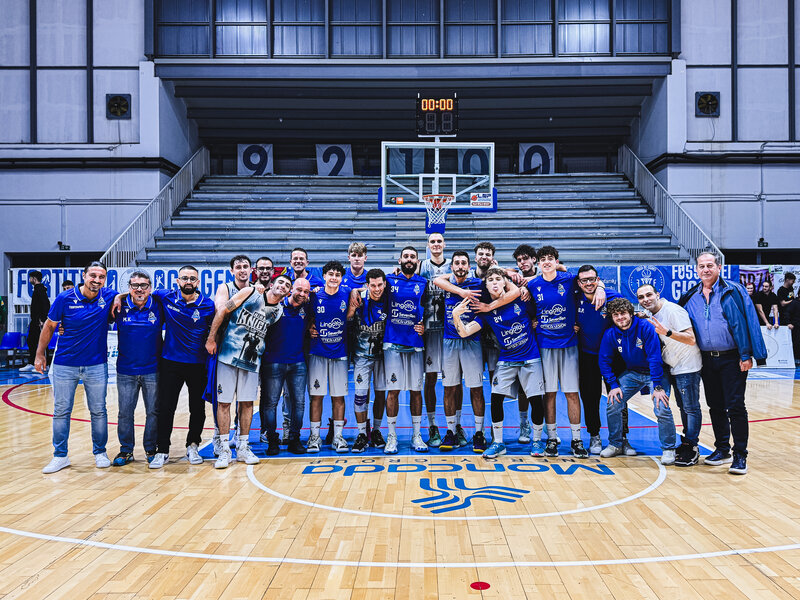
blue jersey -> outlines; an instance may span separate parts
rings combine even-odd
[[[162,331],[164,320],[161,305],[150,296],[142,309],[136,306],[129,295],[123,303],[120,311],[116,316],[116,322],[118,334],[118,345],[119,351],[116,366],[118,373],[128,375],[142,375],[156,372],[162,349]]]
[[[309,282],[312,291],[316,288],[324,288],[325,284],[324,280],[320,271],[318,268],[306,268],[306,278]],[[296,279],[296,274],[294,270],[288,267],[286,273],[294,283]]]
[[[366,276],[367,270],[364,268],[359,276],[355,276],[352,272],[350,267],[347,267],[340,286],[347,289],[348,291],[353,289],[366,287]]]
[[[580,328],[578,335],[579,347],[581,351],[591,354],[597,355],[604,332],[614,324],[606,310],[606,303],[602,306],[600,310],[596,310],[593,304],[587,300],[583,292],[579,291],[577,307],[577,323]],[[606,302],[623,296],[612,290],[606,290]]]
[[[461,339],[455,328],[453,320],[453,310],[463,299],[457,294],[449,292],[443,290],[444,294],[445,321],[444,330],[444,339]],[[456,283],[455,276],[451,275],[449,282],[463,289],[481,291],[483,283],[480,279],[473,277],[468,277],[461,283]],[[475,319],[475,313],[470,310],[468,310],[461,314],[461,320],[465,325]],[[480,332],[465,338],[471,340],[480,337]]]
[[[152,296],[161,302],[163,308],[166,330],[162,354],[162,358],[176,362],[195,364],[205,364],[207,357],[205,346],[206,339],[215,313],[215,306],[213,301],[198,292],[197,298],[189,304],[184,300],[180,291],[175,289],[170,290],[160,289],[153,291]]]
[[[531,323],[527,304],[518,299],[508,304],[484,314],[479,314],[475,319],[485,328],[490,328],[494,333],[500,347],[498,361],[528,361],[540,359],[540,354]]]
[[[424,345],[422,336],[414,330],[414,326],[422,321],[423,315],[423,297],[426,291],[427,279],[415,274],[409,278],[404,275],[392,275],[387,275],[387,292],[389,296],[389,315],[384,336],[384,347],[389,344],[422,349]]]
[[[330,295],[323,289],[311,295],[308,305],[313,314],[314,323],[318,335],[311,340],[310,354],[333,359],[343,358],[347,356],[345,329],[349,298],[348,291],[340,287],[336,294]]]
[[[305,361],[304,346],[305,334],[310,324],[312,315],[308,302],[298,306],[293,306],[287,297],[282,300],[283,316],[268,329],[265,352],[261,361],[267,363],[293,364]]]
[[[102,287],[94,299],[88,300],[80,291],[82,285],[58,294],[48,313],[48,319],[62,324],[64,332],[58,339],[55,356],[53,360],[54,364],[68,366],[92,366],[107,363],[107,337],[109,325],[109,316],[116,293],[113,289]]]
[[[575,346],[577,342],[577,336],[574,330],[577,306],[574,290],[577,286],[575,274],[563,272],[557,272],[555,278],[548,282],[540,275],[529,282],[527,286],[536,310],[537,325],[536,332],[537,342],[540,348],[565,348]]]
[[[612,367],[612,363],[615,353],[619,355],[625,363],[625,369],[649,375],[654,386],[662,385],[663,376],[662,355],[659,336],[656,334],[654,326],[646,320],[633,316],[631,325],[625,332],[614,326],[608,329],[603,336],[599,352],[598,362],[602,374],[611,389],[619,387],[619,383]]]

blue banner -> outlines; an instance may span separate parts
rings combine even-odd
[[[652,285],[657,292],[665,299],[676,303],[683,294],[699,282],[694,265],[646,265],[644,266],[620,266],[620,274],[619,291],[627,298],[635,304],[637,303],[636,292],[640,285]],[[739,265],[724,265],[722,271],[722,277],[727,280],[737,282],[739,281]]]

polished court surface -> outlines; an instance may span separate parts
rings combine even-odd
[[[278,456],[251,467],[236,462],[226,470],[214,470],[212,461],[194,467],[181,458],[185,429],[175,428],[170,463],[161,471],[148,470],[141,447],[142,427],[137,427],[136,463],[103,470],[94,468],[85,402],[79,386],[70,439],[71,467],[51,476],[40,472],[51,456],[52,393],[45,379],[0,370],[0,471],[0,598],[160,598],[554,598],[558,599],[707,598],[800,598],[800,466],[797,459],[800,410],[800,378],[792,371],[753,371],[748,382],[747,399],[751,423],[749,473],[739,477],[727,474],[727,467],[698,466],[683,469],[661,466],[649,396],[632,400],[630,439],[642,456],[582,460],[533,458],[516,442],[517,404],[506,403],[508,455],[490,463],[466,449],[453,453],[409,451],[407,406],[401,407],[401,453],[391,458],[374,449],[362,455]],[[109,456],[116,455],[116,390],[112,383],[108,393]],[[564,410],[559,411],[564,454],[570,437]],[[701,443],[714,445],[706,409]],[[185,400],[180,403],[176,426],[187,424]],[[465,404],[463,424],[471,436],[473,419]],[[355,432],[351,413],[345,435],[353,442]],[[141,406],[136,424],[145,423]]]

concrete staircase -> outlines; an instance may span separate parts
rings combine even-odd
[[[345,263],[348,243],[361,240],[368,246],[368,267],[395,265],[401,247],[412,244],[425,254],[425,213],[378,212],[377,208],[378,178],[347,177],[343,178],[272,176],[258,179],[215,175],[201,182],[137,262],[142,265],[191,263],[199,265],[224,265],[233,254],[268,255],[278,264],[286,264],[293,247],[306,247],[312,266],[320,266],[332,257]],[[558,248],[563,262],[570,264],[666,264],[687,261],[688,254],[679,247],[622,174],[558,174],[545,176],[500,175],[497,180],[498,213],[452,214],[447,218],[446,254],[460,248],[470,251],[478,241],[489,240],[498,248],[496,259],[503,265],[513,265],[512,252],[523,241],[538,247],[548,243]]]

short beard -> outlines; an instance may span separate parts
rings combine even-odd
[[[416,264],[414,263],[406,262],[401,264],[401,270],[404,275],[413,275],[416,271]]]
[[[186,286],[181,286],[180,289],[182,293],[188,296],[194,294],[197,290],[197,288],[191,285],[184,285]]]

